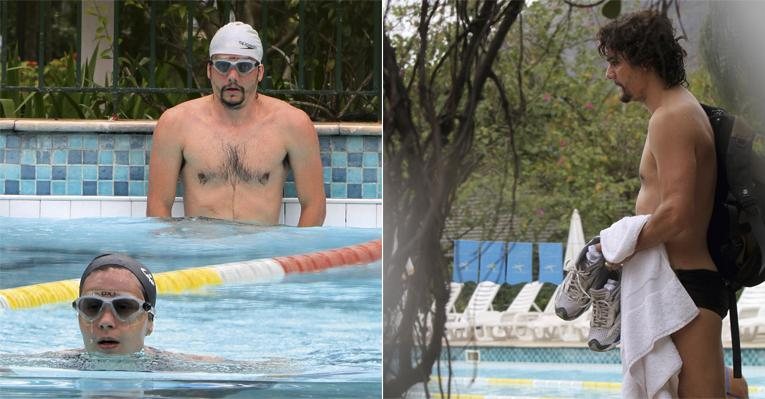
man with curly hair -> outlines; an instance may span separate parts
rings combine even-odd
[[[721,322],[729,307],[723,281],[709,253],[706,237],[713,205],[716,180],[716,167],[714,137],[708,118],[696,98],[688,90],[683,60],[686,53],[677,41],[672,24],[666,16],[654,11],[641,11],[623,16],[603,27],[597,34],[599,52],[608,62],[606,77],[621,89],[621,102],[637,101],[644,104],[650,114],[646,138],[639,168],[641,187],[635,203],[635,213],[652,215],[640,233],[635,252],[663,244],[674,272],[699,309],[698,316],[671,336],[683,362],[678,381],[678,396],[683,397],[725,397],[724,368],[721,338]]]

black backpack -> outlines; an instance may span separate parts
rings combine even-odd
[[[753,287],[765,281],[765,265],[763,257],[765,253],[765,163],[765,136],[756,132],[741,119],[729,114],[723,109],[702,104],[714,131],[717,163],[717,179],[714,206],[707,234],[707,242],[711,256],[729,291],[730,305],[731,336],[733,349],[734,377],[741,378],[741,367],[740,344],[736,303],[736,291],[744,287]]]

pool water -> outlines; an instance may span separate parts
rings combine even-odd
[[[455,398],[459,395],[468,395],[474,399],[491,397],[495,399],[506,398],[621,398],[620,385],[622,377],[620,364],[529,363],[517,362],[452,362],[451,392]],[[744,366],[743,371],[750,388],[750,398],[765,398],[765,366]],[[434,366],[434,374],[428,387],[431,393],[439,393],[439,380]],[[418,398],[424,396],[422,386],[411,389],[408,398]],[[440,380],[445,393],[447,388],[446,364],[442,364],[443,376]]]
[[[381,229],[315,227],[311,228],[300,228],[284,226],[266,226],[202,218],[159,219],[155,218],[109,218],[55,219],[11,218],[0,217],[0,288],[5,288],[79,277],[85,266],[97,254],[109,252],[124,252],[146,264],[154,273],[192,267],[297,254],[357,244],[380,238]]]
[[[166,351],[221,357],[225,360],[208,363],[200,362],[155,369],[151,372],[123,371],[82,371],[68,362],[37,354],[83,347],[75,312],[67,302],[22,310],[0,310],[0,391],[4,397],[216,397],[330,397],[349,398],[380,397],[381,387],[381,264],[377,264],[336,268],[317,273],[288,275],[279,283],[231,284],[212,286],[190,293],[158,296],[154,333],[146,338],[146,345]],[[0,287],[4,287],[78,277],[87,262],[99,251],[127,251],[149,265],[155,272],[211,264],[307,252],[365,242],[380,237],[380,229],[301,229],[286,227],[267,228],[233,223],[208,221],[108,220],[51,221],[47,224],[0,218]]]

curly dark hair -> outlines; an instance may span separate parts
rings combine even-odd
[[[675,31],[669,18],[656,11],[650,10],[645,10],[622,16],[601,28],[597,35],[599,53],[605,57],[615,53],[623,57],[632,65],[652,68],[664,81],[668,89],[679,84],[687,86],[684,64],[684,59],[686,52],[679,44],[675,35]]]

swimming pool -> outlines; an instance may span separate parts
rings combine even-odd
[[[13,370],[0,373],[0,391],[12,397],[79,397],[83,396],[222,397],[380,397],[381,343],[381,264],[331,269],[319,273],[288,275],[279,283],[231,284],[212,286],[180,295],[159,295],[154,333],[146,339],[146,345],[169,351],[220,356],[227,360],[215,363],[186,365],[188,369],[150,372],[69,370],[65,362],[28,356],[36,353],[83,347],[74,312],[67,302],[18,311],[0,310],[0,323],[5,331],[0,336],[0,366]],[[205,265],[300,253],[360,243],[380,237],[380,229],[296,228],[283,227],[267,228],[237,223],[203,220],[109,219],[53,220],[0,218],[0,288],[78,277],[84,266],[97,252],[122,251],[130,253],[157,272]]]
[[[522,362],[470,362],[458,361],[452,363],[452,392],[454,397],[468,396],[472,399],[493,398],[491,399],[512,398],[551,398],[620,398],[621,364],[532,363]],[[744,366],[744,372],[750,388],[750,398],[765,398],[765,366]],[[432,393],[439,393],[438,377],[435,372],[428,387]],[[410,392],[409,398],[423,397],[423,387],[415,387]],[[445,371],[441,381],[446,391],[446,376]],[[446,370],[446,364],[442,363],[442,370]]]

